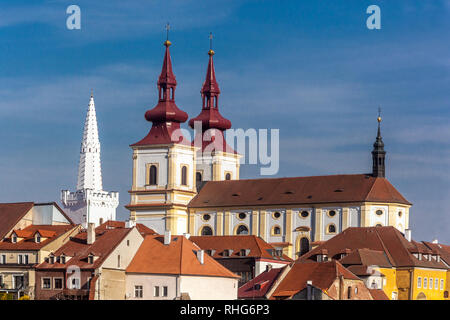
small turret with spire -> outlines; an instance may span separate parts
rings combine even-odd
[[[381,109],[379,109],[379,112],[377,120],[378,122],[378,130],[376,140],[372,147],[374,147],[372,153],[373,164],[373,168],[372,175],[375,177],[385,177],[385,160],[386,152],[384,149],[384,145],[381,134],[381,120],[382,122],[381,113]]]

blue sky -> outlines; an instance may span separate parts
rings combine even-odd
[[[410,222],[415,240],[439,240],[450,244],[450,100],[448,95],[450,84],[450,0],[413,0],[365,1],[361,0],[281,1],[67,1],[48,1],[1,1],[0,6],[0,135],[3,151],[0,155],[0,201],[59,201],[60,189],[75,189],[82,129],[91,87],[94,90],[102,149],[103,181],[105,189],[120,191],[119,218],[125,219],[131,181],[131,150],[129,146],[147,134],[150,124],[144,120],[144,112],[156,104],[156,83],[163,57],[164,24],[171,22],[172,59],[177,80],[177,105],[194,118],[201,108],[199,93],[206,69],[209,32],[213,31],[216,73],[221,89],[221,112],[238,128],[280,128],[280,176],[299,176],[371,172],[371,147],[375,139],[377,107],[383,108],[383,136],[387,153],[387,177],[413,205]],[[66,7],[76,3],[81,9],[81,30],[67,30],[66,25]],[[368,30],[366,8],[372,4],[380,5],[382,30]],[[259,166],[243,165],[241,169],[241,178],[258,177]]]

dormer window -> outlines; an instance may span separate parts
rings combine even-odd
[[[17,243],[17,235],[13,234],[11,238],[12,243]]]
[[[65,255],[61,255],[60,259],[60,263],[63,264],[67,263],[66,262],[66,256]]]
[[[227,249],[226,248],[223,252],[223,256],[225,257],[229,257],[231,255],[232,251],[233,250]]]
[[[49,258],[49,262],[50,264],[54,264],[55,263],[55,259],[54,255],[50,255]]]
[[[35,237],[35,242],[37,243],[41,243],[41,237],[39,233],[37,233]]]
[[[88,262],[89,264],[93,264],[94,262],[94,257],[91,253],[88,257]]]

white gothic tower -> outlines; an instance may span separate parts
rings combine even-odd
[[[103,222],[116,219],[116,209],[119,203],[119,196],[118,192],[111,192],[103,191],[102,182],[100,151],[100,144],[98,132],[95,105],[93,95],[91,95],[85,122],[81,146],[78,173],[77,189],[74,193],[67,190],[62,190],[61,196],[61,200],[65,210],[70,217],[75,223],[80,224],[95,223],[96,227]]]

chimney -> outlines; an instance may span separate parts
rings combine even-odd
[[[204,250],[198,250],[197,253],[197,259],[199,260],[200,264],[204,264]]]
[[[170,230],[166,230],[164,233],[164,245],[169,245],[171,242],[171,232]]]
[[[306,300],[312,300],[312,280],[308,280],[307,283],[307,289],[306,296]]]
[[[132,228],[136,226],[136,224],[135,220],[127,220],[125,224],[125,227],[128,228]]]
[[[89,245],[94,243],[96,239],[95,230],[95,224],[93,223],[88,223],[87,232],[87,244],[89,244]]]
[[[272,269],[272,265],[271,264],[267,264],[266,267],[266,272],[270,271]]]
[[[183,236],[187,239],[191,238],[190,237],[190,234],[188,233],[183,233]]]
[[[406,240],[411,241],[411,229],[405,229],[405,236]]]

